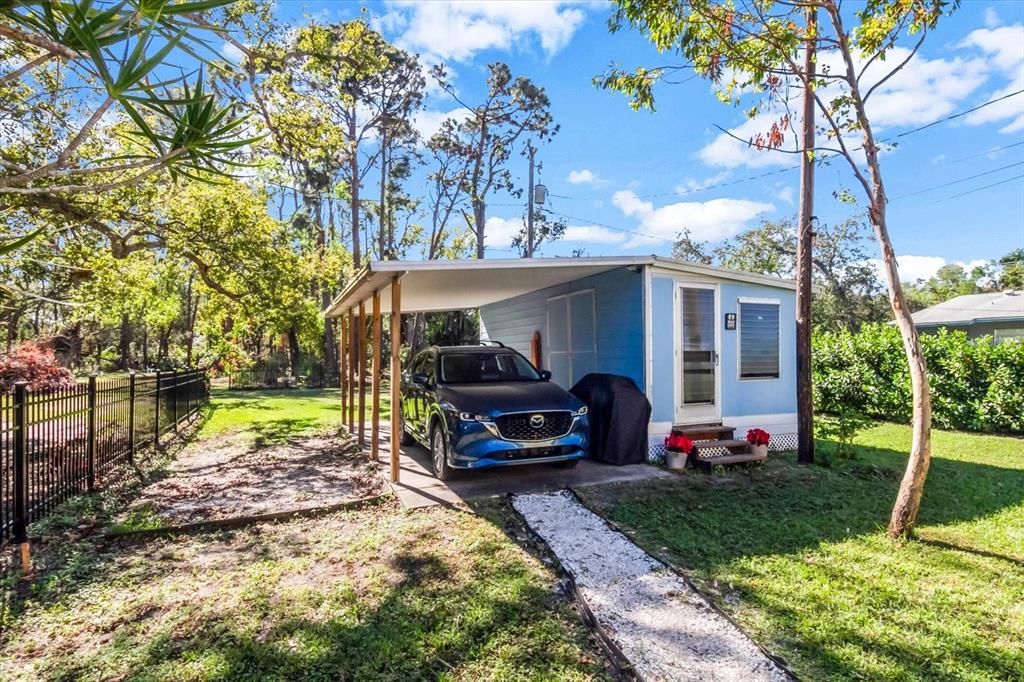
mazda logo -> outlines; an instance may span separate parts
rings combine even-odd
[[[535,414],[530,417],[529,422],[531,427],[538,429],[544,426],[545,422],[545,417],[540,414]]]

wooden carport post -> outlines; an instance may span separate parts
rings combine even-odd
[[[371,437],[370,462],[377,462],[379,455],[380,420],[380,387],[382,371],[381,355],[382,345],[382,328],[380,290],[374,290],[372,298],[372,335],[371,358],[372,363],[371,380],[372,384],[371,405]]]
[[[347,326],[345,317],[343,315],[338,317],[339,342],[339,385],[341,397],[342,425],[347,424],[348,415],[347,392],[347,362],[346,354],[347,350],[346,335]]]
[[[353,375],[353,371],[355,364],[355,360],[356,330],[354,322],[354,314],[353,309],[349,309],[347,314],[348,336],[348,354],[347,363],[349,371],[348,380],[348,404],[347,423],[349,434],[354,436],[355,432],[354,416],[355,418],[355,381]]]
[[[365,445],[365,410],[366,350],[366,320],[365,301],[359,301],[358,344],[357,348],[358,376],[358,416],[359,420],[358,429],[358,441],[360,445]]]
[[[400,390],[401,376],[400,355],[401,333],[401,287],[399,278],[395,277],[392,282],[391,289],[391,302],[390,325],[391,340],[390,385],[391,410],[390,423],[391,430],[390,445],[390,481],[399,482],[399,448],[401,437],[400,428]]]

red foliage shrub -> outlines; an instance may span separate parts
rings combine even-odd
[[[0,392],[12,393],[16,382],[23,381],[28,382],[30,391],[42,391],[73,386],[76,381],[71,371],[61,366],[52,348],[47,344],[29,341],[18,344],[10,354],[0,355]]]

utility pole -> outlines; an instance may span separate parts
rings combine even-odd
[[[535,155],[536,149],[532,146],[532,141],[527,141],[527,147],[529,158],[527,218],[527,245],[526,258],[532,258],[534,249],[534,183]]]
[[[797,292],[796,297],[797,400],[798,450],[798,463],[812,464],[814,460],[813,417],[813,401],[811,367],[811,290],[812,268],[814,164],[813,152],[815,141],[813,85],[815,64],[815,51],[817,16],[817,7],[812,3],[807,6],[807,39],[803,64],[805,86],[802,115],[801,164],[801,186],[796,265]]]

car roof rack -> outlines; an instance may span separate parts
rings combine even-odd
[[[502,348],[506,348],[505,344],[499,341],[495,340],[479,340],[479,345],[483,346],[487,346],[491,345]]]

